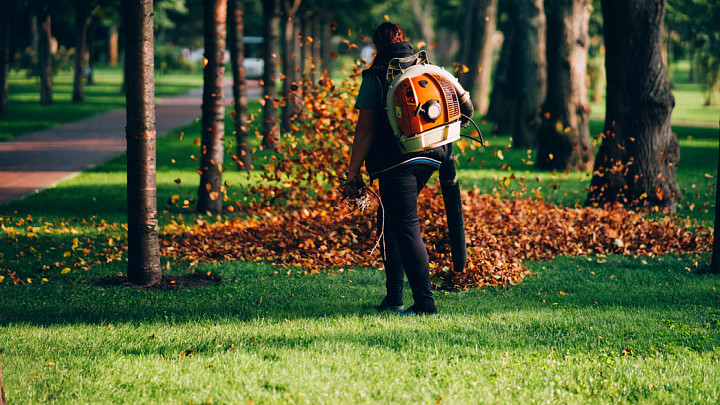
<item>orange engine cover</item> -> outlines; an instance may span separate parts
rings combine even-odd
[[[430,129],[447,124],[460,119],[461,115],[458,97],[452,84],[444,77],[429,72],[403,80],[394,91],[395,113],[399,129],[405,137],[412,137]]]

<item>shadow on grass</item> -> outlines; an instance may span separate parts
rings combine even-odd
[[[100,286],[85,282],[93,277],[114,274],[125,269],[113,265],[62,280],[58,274],[50,283],[13,286],[1,285],[0,325],[20,323],[43,326],[83,323],[103,325],[122,322],[152,322],[159,321],[188,322],[217,319],[231,319],[242,321],[262,319],[280,321],[288,319],[365,316],[374,316],[378,313],[372,308],[384,297],[384,273],[373,269],[356,269],[309,275],[261,263],[227,262],[220,265],[200,265],[195,272],[221,277],[223,283],[198,288],[169,291],[121,286]],[[720,315],[720,297],[716,288],[720,283],[720,276],[685,271],[689,259],[668,256],[647,260],[645,265],[637,258],[610,256],[602,263],[582,257],[559,257],[552,261],[528,263],[535,274],[522,283],[507,289],[487,288],[457,292],[439,291],[435,294],[442,316],[459,317],[490,317],[500,314],[511,315],[518,312],[596,311],[600,314],[607,310],[619,309],[648,311],[652,313],[693,311],[701,309]],[[406,305],[413,300],[406,287]],[[183,273],[176,270],[167,274]]]

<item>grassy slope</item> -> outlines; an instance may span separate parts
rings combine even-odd
[[[383,273],[374,269],[349,269],[333,274],[301,275],[258,263],[230,262],[196,269],[223,277],[223,284],[184,291],[141,291],[125,287],[98,287],[79,281],[125,271],[119,262],[61,275],[56,268],[45,274],[51,281],[39,284],[38,266],[60,260],[76,234],[41,234],[40,238],[20,239],[21,247],[0,242],[0,265],[35,281],[19,287],[0,282],[0,344],[7,395],[14,404],[46,401],[92,403],[184,402],[257,403],[437,402],[441,397],[449,403],[510,402],[611,402],[716,403],[720,400],[720,277],[697,274],[693,257],[560,257],[552,261],[527,263],[535,276],[512,288],[436,293],[442,316],[410,320],[375,313],[372,307],[383,295]],[[31,215],[36,226],[60,218],[82,233],[81,240],[116,236],[118,232],[80,225],[83,219],[124,222],[124,160],[123,156],[47,191],[0,208],[3,225]],[[527,153],[505,149],[508,137],[490,137],[491,148],[461,153],[463,184],[475,183],[488,191],[499,190],[499,178],[513,174],[546,179],[527,188],[540,188],[545,198],[571,205],[582,196],[582,174],[557,175],[538,173],[521,162]],[[715,196],[708,191],[717,167],[717,130],[677,129],[683,156],[678,175],[681,187],[700,193],[695,209],[684,206],[683,213],[712,221]],[[159,205],[175,194],[192,198],[197,186],[194,138],[200,133],[197,125],[186,128],[182,142],[176,132],[158,141]],[[174,207],[162,213],[163,224],[181,216]],[[239,184],[246,175],[226,172],[231,184]],[[561,184],[556,192],[547,192],[548,182]],[[504,153],[503,161],[494,156],[498,146]],[[180,264],[169,272],[186,272]],[[599,133],[601,124],[594,123],[593,133]],[[182,214],[187,222],[195,216]]]

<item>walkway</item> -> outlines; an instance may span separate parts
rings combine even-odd
[[[6,142],[0,142],[0,204],[29,195],[73,176],[83,170],[100,164],[126,151],[125,129],[126,121],[126,110],[122,109],[100,114],[78,121],[21,136]],[[201,115],[202,89],[196,89],[189,94],[164,98],[156,105],[156,127],[158,136],[165,135],[170,131],[188,124]],[[248,97],[257,97],[260,93],[260,89],[256,82],[249,82]],[[232,93],[228,83],[225,90],[227,105],[232,99]]]

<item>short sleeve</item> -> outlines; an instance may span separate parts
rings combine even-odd
[[[382,98],[380,93],[381,91],[379,82],[373,75],[368,75],[363,78],[354,107],[356,109],[364,109],[375,110],[382,109],[381,102]]]

